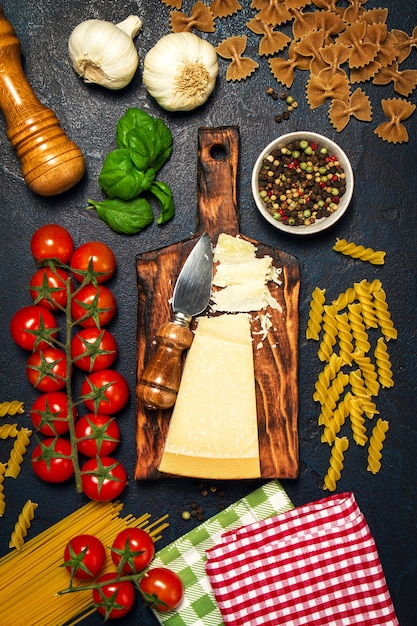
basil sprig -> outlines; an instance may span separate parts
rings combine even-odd
[[[153,117],[144,111],[131,106],[119,120],[116,127],[116,140],[117,148],[109,153],[106,157],[97,182],[108,197],[102,201],[88,200],[88,208],[95,208],[100,218],[114,231],[126,234],[136,234],[154,221],[153,211],[148,199],[150,194],[157,200],[160,210],[157,220],[157,224],[163,224],[173,217],[175,209],[173,197],[170,187],[165,183],[156,180],[156,175],[171,155],[173,147],[173,141],[171,132],[163,120]]]

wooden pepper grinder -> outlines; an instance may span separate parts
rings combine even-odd
[[[12,26],[4,17],[0,6],[0,103],[7,125],[7,136],[21,161],[22,173],[26,183],[32,191],[43,196],[52,196],[68,190],[82,178],[85,168],[84,158],[78,146],[68,138],[62,129],[54,112],[42,104],[35,95],[24,74],[21,62],[21,46]]]

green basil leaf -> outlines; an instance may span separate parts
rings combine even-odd
[[[99,216],[110,228],[116,232],[126,234],[134,234],[139,232],[152,223],[154,218],[152,209],[149,203],[143,198],[139,198],[129,201],[125,201],[115,198],[102,201],[96,201],[89,199],[88,204],[96,209]]]
[[[133,128],[142,129],[146,132],[152,134],[154,127],[154,118],[144,111],[135,107],[128,108],[125,113],[118,121],[116,127],[116,136],[117,146],[120,148],[128,148],[128,142],[126,138],[128,132]]]
[[[156,172],[161,168],[171,155],[173,148],[173,140],[172,135],[170,130],[164,122],[160,119],[155,119],[155,136],[160,145],[158,154],[155,158],[153,162],[153,166]]]
[[[158,224],[162,224],[168,221],[174,216],[175,208],[174,202],[171,189],[167,184],[160,181],[155,181],[150,188],[150,190],[155,196],[158,200],[161,208],[157,221]]]
[[[107,154],[101,171],[98,180],[99,185],[108,196],[112,198],[117,197],[128,200],[138,195],[144,189],[143,184],[144,175],[137,170],[133,162],[127,149],[117,149]]]
[[[133,128],[127,132],[126,137],[127,146],[131,158],[138,170],[143,171],[147,170],[152,164],[155,157],[155,153],[154,151],[159,149],[159,147],[155,145],[154,136],[142,131],[141,129]]]

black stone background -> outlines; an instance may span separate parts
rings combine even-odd
[[[266,59],[257,56],[259,37],[246,29],[246,23],[255,13],[247,0],[240,14],[218,21],[215,34],[201,35],[216,44],[229,35],[248,35],[247,55],[259,61],[259,69],[246,81],[231,83],[225,81],[227,62],[219,58],[220,71],[215,90],[206,105],[189,113],[170,114],[160,109],[147,93],[141,79],[144,55],[169,28],[169,9],[159,0],[110,2],[103,0],[46,1],[3,0],[4,15],[13,25],[22,45],[22,60],[27,77],[40,101],[54,110],[67,134],[79,145],[85,155],[87,170],[82,182],[64,195],[46,199],[35,195],[25,186],[16,156],[6,138],[4,118],[0,116],[1,295],[0,300],[0,400],[23,399],[27,412],[37,395],[25,378],[26,353],[16,347],[9,335],[9,319],[18,308],[30,303],[27,286],[35,268],[28,245],[33,232],[44,223],[55,222],[67,226],[77,246],[89,240],[102,240],[112,247],[118,260],[117,274],[109,281],[118,301],[118,314],[111,326],[121,352],[115,367],[128,378],[132,400],[118,417],[123,439],[116,455],[126,464],[131,482],[122,497],[125,514],[151,513],[153,520],[168,511],[171,523],[158,545],[162,547],[189,530],[195,522],[184,521],[180,514],[194,500],[204,505],[206,517],[217,513],[217,498],[200,496],[199,481],[178,479],[135,483],[133,476],[135,462],[136,290],[135,255],[185,239],[194,233],[196,212],[196,171],[197,129],[202,126],[238,125],[240,132],[239,202],[242,233],[292,254],[299,258],[301,273],[299,357],[299,396],[300,478],[282,483],[296,506],[323,497],[322,482],[328,466],[329,448],[320,442],[321,429],[317,424],[318,406],[312,399],[314,384],[321,369],[315,342],[304,340],[310,297],[315,286],[325,287],[328,302],[357,281],[381,279],[398,333],[398,341],[388,343],[395,379],[395,387],[381,391],[376,401],[381,417],[389,420],[390,426],[385,445],[381,472],[375,476],[366,471],[366,452],[351,441],[337,492],[353,491],[373,533],[401,626],[416,625],[415,596],[417,585],[417,509],[416,298],[416,116],[406,121],[410,141],[400,146],[384,142],[372,132],[385,118],[380,105],[381,98],[398,97],[391,86],[362,86],[371,99],[374,115],[371,125],[352,119],[346,129],[338,134],[327,120],[327,104],[312,112],[305,99],[306,72],[298,72],[291,92],[300,105],[289,121],[277,126],[274,117],[281,107],[264,94],[269,85],[282,90],[271,74]],[[355,175],[355,190],[350,209],[340,223],[321,235],[307,238],[282,235],[259,216],[250,192],[250,172],[260,150],[280,133],[304,129],[321,132],[339,143],[351,159]],[[115,124],[129,106],[137,106],[166,121],[174,136],[174,152],[158,176],[172,187],[176,204],[176,216],[162,228],[155,223],[140,234],[131,237],[114,233],[92,212],[85,209],[89,197],[102,198],[97,179],[106,153],[115,147]],[[140,57],[140,67],[131,85],[118,93],[83,83],[71,68],[66,45],[72,29],[84,19],[97,18],[118,23],[130,14],[139,14],[144,26],[135,43]],[[8,540],[19,511],[28,497],[39,503],[29,539],[87,502],[85,497],[76,494],[73,483],[56,486],[37,481],[26,458],[18,480],[5,482],[7,510],[0,522],[0,554],[8,553]],[[417,1],[369,0],[364,8],[385,6],[389,9],[388,26],[411,33],[417,22]],[[339,255],[331,250],[337,236],[387,251],[385,266],[374,266]],[[248,493],[260,483],[224,482],[226,506]],[[150,626],[157,623],[153,614],[138,601],[132,615],[118,623]],[[417,68],[417,52],[415,48],[403,67]],[[103,623],[97,614],[82,622],[91,626]],[[19,423],[30,425],[29,414],[18,418]],[[185,0],[182,8],[188,13],[193,3]],[[408,99],[416,103],[415,92]]]

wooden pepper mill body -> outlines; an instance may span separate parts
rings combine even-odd
[[[23,176],[27,185],[37,194],[45,196],[52,196],[68,190],[82,178],[85,168],[84,158],[78,146],[66,136],[54,112],[42,104],[35,95],[24,74],[21,62],[21,46],[12,26],[4,17],[0,6],[0,103],[7,125],[7,137],[14,148],[21,162]]]

